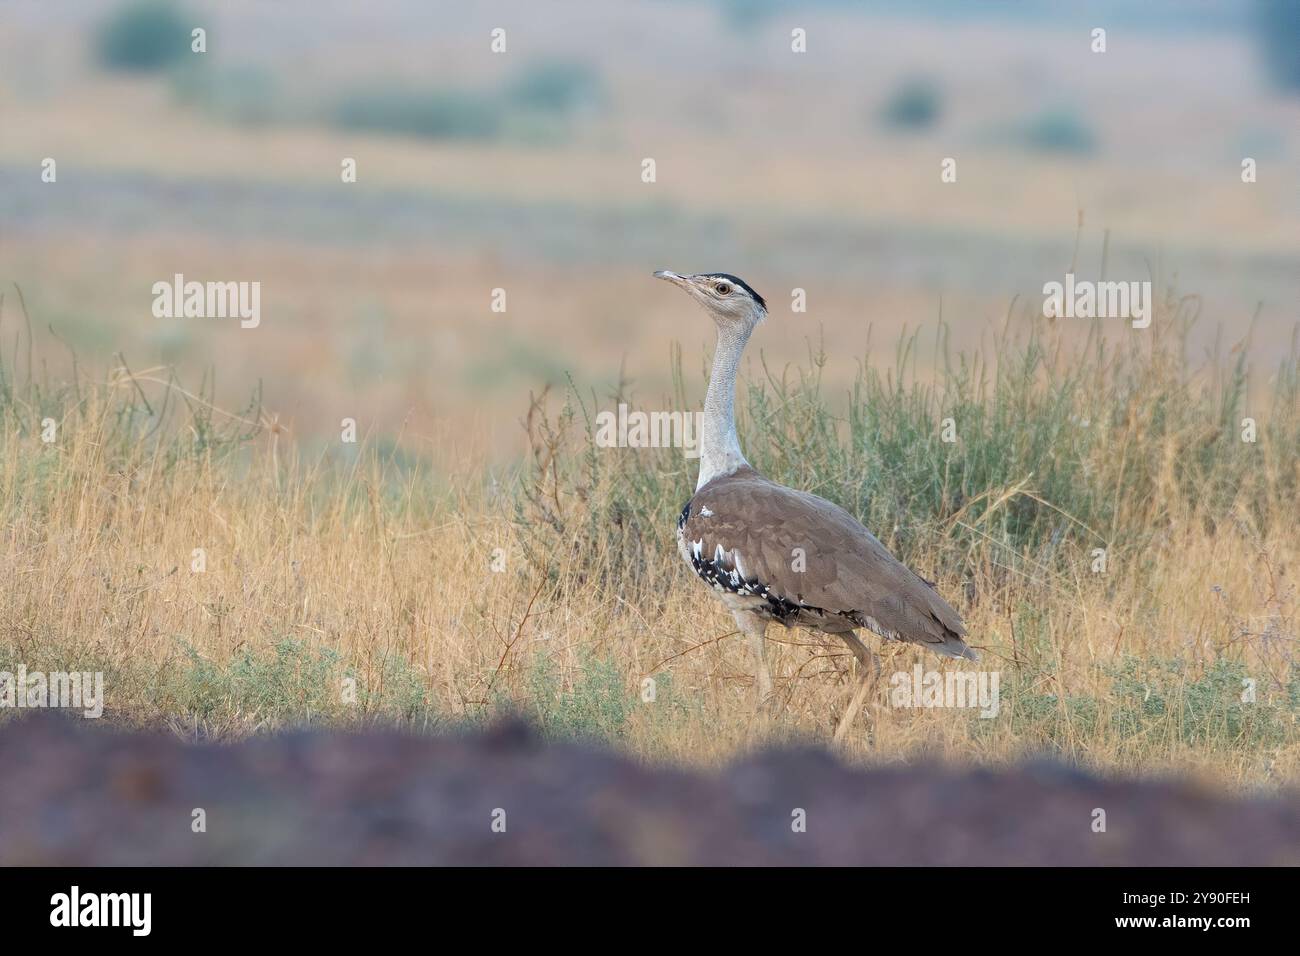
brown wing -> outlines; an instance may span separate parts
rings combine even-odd
[[[786,488],[747,468],[714,480],[696,492],[683,514],[684,547],[741,582],[756,582],[756,590],[770,599],[842,616],[857,626],[864,626],[888,638],[923,644],[946,656],[978,658],[962,639],[966,632],[958,613],[925,581],[893,557],[881,543],[847,511],[815,495]]]

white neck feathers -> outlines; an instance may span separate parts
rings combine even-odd
[[[715,478],[732,473],[748,463],[740,449],[735,426],[734,403],[736,376],[740,357],[747,343],[752,327],[720,326],[705,403],[701,445],[700,470],[696,491]]]

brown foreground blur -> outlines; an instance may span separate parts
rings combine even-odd
[[[225,746],[194,747],[161,735],[89,731],[66,719],[40,716],[0,728],[0,761],[21,785],[0,788],[0,864],[129,865],[163,864],[460,865],[615,865],[770,864],[879,865],[1295,865],[1300,862],[1300,802],[1291,799],[1229,800],[1181,783],[1103,781],[1056,764],[1040,763],[995,772],[945,769],[934,765],[864,771],[850,768],[819,749],[768,749],[711,774],[651,768],[593,746],[544,742],[519,723],[465,736],[415,737],[389,732],[353,735],[304,731]],[[194,807],[205,809],[208,832],[194,834],[189,824]],[[1106,810],[1106,832],[1092,829],[1095,808]]]

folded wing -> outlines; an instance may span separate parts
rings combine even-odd
[[[784,487],[745,467],[735,473],[710,481],[694,495],[683,514],[683,548],[712,563],[713,573],[729,575],[733,581],[749,582],[751,593],[760,593],[769,601],[809,612],[774,616],[831,631],[863,626],[887,638],[920,644],[947,656],[978,659],[962,639],[967,634],[958,614],[929,584],[896,559],[862,524],[841,507],[811,494]]]

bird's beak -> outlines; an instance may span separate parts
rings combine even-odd
[[[682,285],[686,282],[686,277],[680,275],[670,271],[664,270],[654,272],[654,277],[666,280],[678,285]]]

